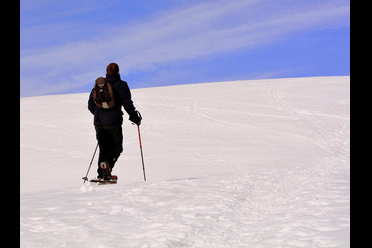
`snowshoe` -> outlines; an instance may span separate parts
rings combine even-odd
[[[111,178],[112,179],[107,180],[100,178],[96,178],[89,181],[91,182],[98,183],[98,185],[111,184],[117,184],[118,177],[116,175],[112,175]]]

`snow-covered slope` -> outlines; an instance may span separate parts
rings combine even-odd
[[[124,116],[124,150],[113,172],[120,178],[117,185],[96,186],[82,183],[96,144],[93,118],[87,109],[88,94],[79,94],[21,98],[20,148],[21,160],[21,213],[20,217],[21,247],[276,247],[348,247],[350,240],[350,77],[319,77],[226,82],[141,89],[132,90],[133,101],[144,118],[140,125],[147,181],[143,182],[142,169],[137,130]],[[96,177],[97,155],[88,178]]]

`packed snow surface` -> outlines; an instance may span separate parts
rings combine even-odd
[[[119,177],[118,184],[101,186],[83,181],[96,145],[93,117],[87,109],[88,93],[24,98],[20,98],[20,163],[20,247],[350,247],[350,76],[239,81],[163,87],[132,90],[132,97],[136,107],[142,115],[141,133],[147,182],[143,178],[137,128],[128,121],[128,115],[124,114],[124,150],[113,171]],[[97,154],[87,178],[96,177]]]

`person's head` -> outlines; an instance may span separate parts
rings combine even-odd
[[[119,74],[119,66],[115,63],[111,63],[107,66],[106,70],[107,72],[105,73],[111,75],[114,74]]]

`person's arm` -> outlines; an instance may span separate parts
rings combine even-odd
[[[121,85],[121,89],[119,93],[122,101],[122,104],[125,110],[128,114],[129,116],[129,120],[133,122],[138,125],[140,125],[141,121],[142,118],[141,118],[139,113],[138,112],[135,108],[131,99],[131,93],[129,88],[126,82],[124,80]]]
[[[121,101],[122,101],[122,105],[129,116],[132,116],[135,112],[136,109],[135,108],[131,99],[131,93],[129,88],[126,82],[124,81],[122,81],[119,93]]]
[[[90,112],[94,115],[96,105],[93,100],[93,90],[92,90],[89,97],[88,104],[88,108]]]

